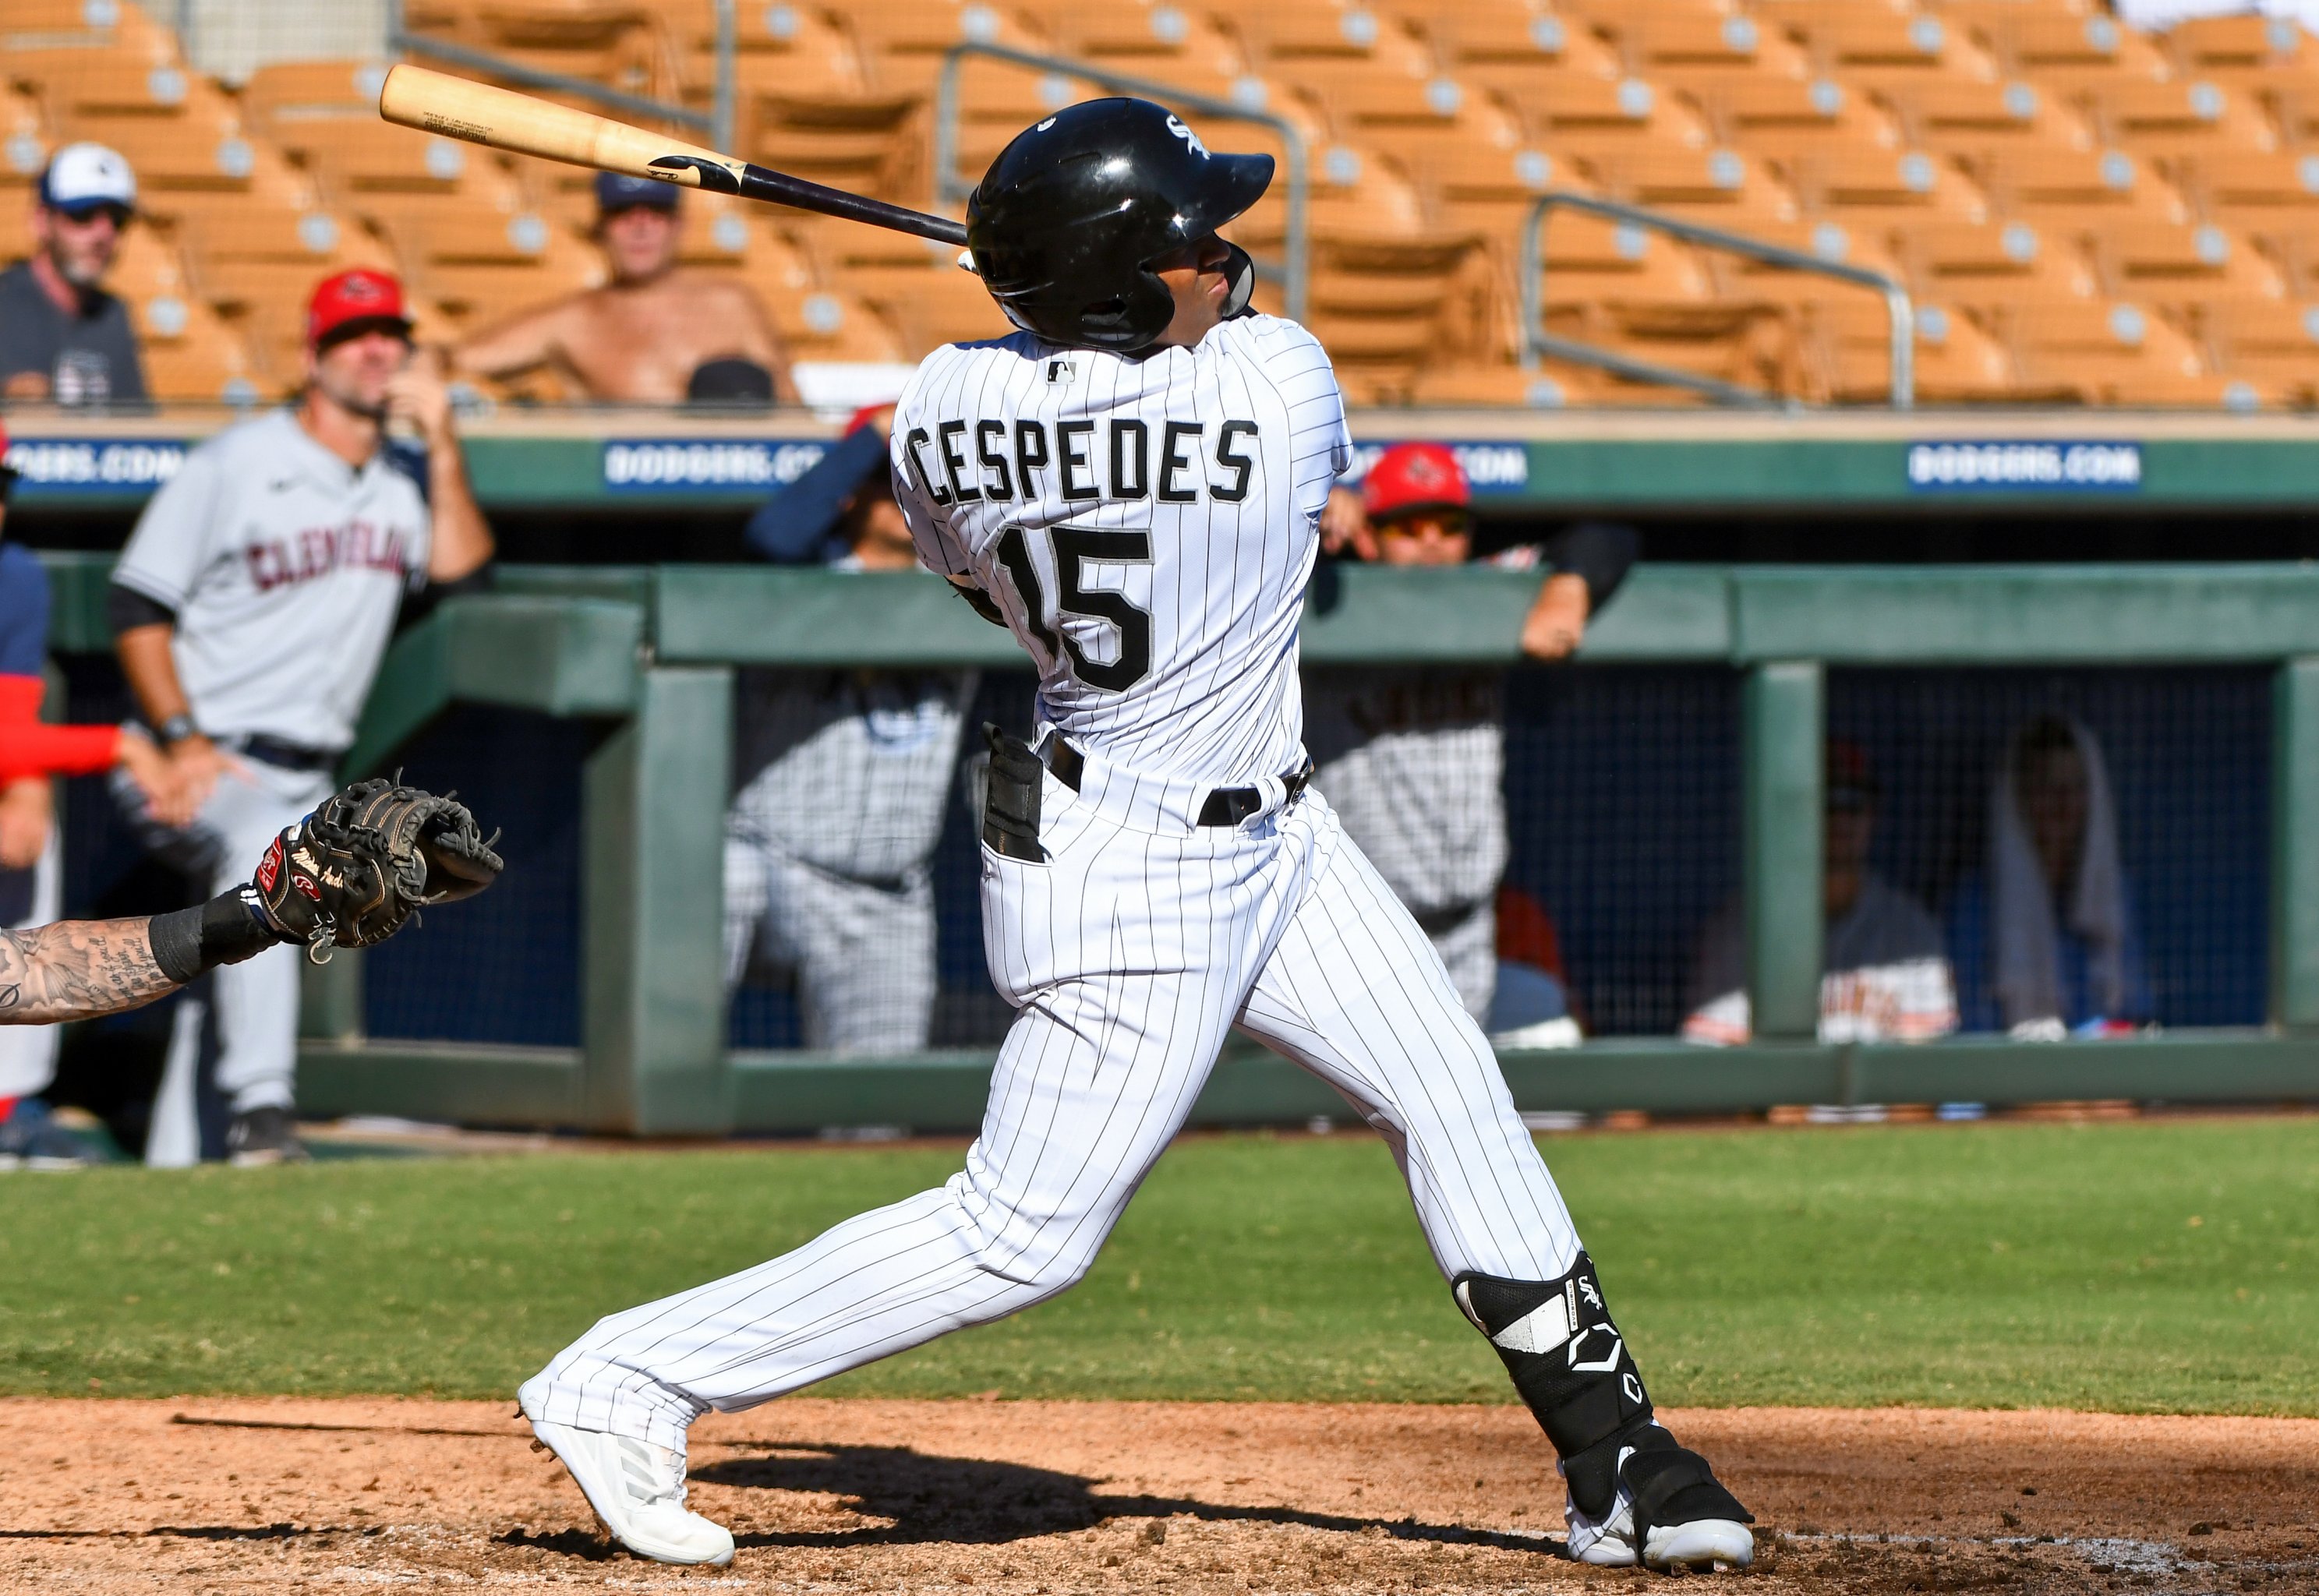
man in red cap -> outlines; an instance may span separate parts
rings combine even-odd
[[[1305,669],[1306,744],[1316,763],[1314,785],[1328,797],[1344,826],[1431,939],[1468,1011],[1493,1036],[1533,1046],[1542,1038],[1575,1041],[1557,982],[1525,981],[1523,993],[1551,992],[1549,1003],[1500,1004],[1495,900],[1510,852],[1503,793],[1503,672],[1462,665]],[[1439,444],[1416,441],[1386,448],[1365,474],[1358,495],[1339,487],[1322,514],[1324,548],[1401,567],[1462,565],[1472,557],[1471,484],[1452,450]],[[1577,648],[1591,615],[1608,600],[1635,557],[1636,537],[1626,527],[1581,526],[1545,547],[1527,544],[1492,558],[1492,564],[1549,571],[1522,627],[1521,649],[1533,659],[1564,659]]]
[[[220,883],[329,792],[405,595],[474,577],[492,555],[492,538],[470,490],[444,383],[412,360],[411,327],[399,282],[386,273],[357,268],[331,276],[314,290],[308,310],[309,378],[293,405],[233,426],[194,450],[146,508],[113,574],[109,609],[122,664],[149,727],[167,751],[191,817],[173,826],[135,809],[149,846],[182,869]],[[214,1080],[233,1112],[227,1149],[238,1163],[302,1157],[292,1118],[299,987],[295,950],[275,950],[219,971],[201,1032],[217,1031]],[[182,1022],[175,1033],[148,1161],[188,1162],[198,1154],[192,1103],[204,1037]],[[390,422],[415,433],[417,447],[388,438]]]

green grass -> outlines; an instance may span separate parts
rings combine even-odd
[[[1682,1133],[1552,1140],[1546,1146],[1656,1396],[1668,1403],[2061,1405],[2105,1410],[2319,1414],[2319,1119]],[[339,1163],[291,1169],[0,1177],[0,1390],[22,1393],[411,1393],[501,1397],[596,1316],[772,1256],[850,1213],[940,1181],[957,1154],[922,1148],[809,1150]],[[825,1387],[848,1393],[1460,1401],[1509,1396],[1493,1358],[1450,1306],[1383,1148],[1363,1138],[1192,1140],[1164,1159],[1087,1283],[1019,1319],[948,1339]]]

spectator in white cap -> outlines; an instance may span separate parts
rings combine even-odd
[[[125,158],[103,145],[82,142],[57,150],[38,185],[32,221],[35,253],[0,273],[0,394],[14,400],[48,401],[65,405],[142,404],[149,397],[127,307],[100,286],[136,209],[136,183]]]

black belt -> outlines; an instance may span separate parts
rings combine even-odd
[[[1263,791],[1255,786],[1214,789],[1207,796],[1196,822],[1201,827],[1226,827],[1236,826],[1264,809]],[[1080,791],[1087,766],[1083,753],[1059,735],[1051,737],[1045,756],[1046,766],[1060,782],[1075,793]],[[1284,804],[1295,801],[1311,780],[1313,767],[1308,759],[1302,768],[1281,777],[1286,789]]]
[[[302,772],[326,772],[334,769],[339,754],[335,751],[302,745],[268,735],[259,735],[228,740],[226,744],[242,756],[276,768]]]

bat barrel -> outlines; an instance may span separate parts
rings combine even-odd
[[[401,62],[391,69],[380,92],[381,118],[419,131],[562,162],[788,205],[962,247],[967,239],[961,224],[755,166],[656,132],[520,93]]]

